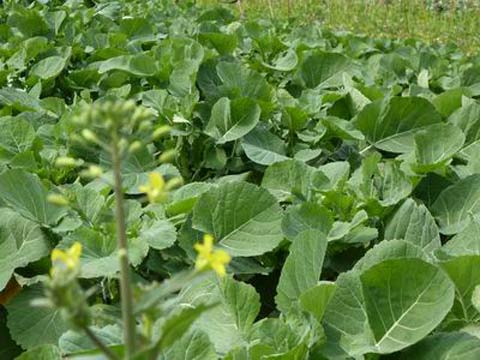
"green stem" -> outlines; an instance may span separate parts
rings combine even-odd
[[[94,334],[88,326],[86,326],[82,328],[86,334],[90,339],[105,355],[108,359],[113,360],[119,360],[118,356],[114,353]]]
[[[112,139],[112,152],[111,150],[114,180],[114,191],[115,195],[118,249],[120,265],[120,281],[121,301],[122,315],[124,326],[124,334],[125,350],[126,359],[132,359],[135,348],[135,320],[133,314],[133,301],[132,290],[130,285],[130,281],[127,239],[124,208],[123,203],[123,193],[121,171],[121,163],[118,145],[118,139],[115,133]]]

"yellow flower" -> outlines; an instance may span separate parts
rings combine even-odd
[[[209,269],[213,270],[220,276],[224,276],[226,273],[226,265],[230,262],[231,258],[227,252],[223,250],[213,250],[213,236],[206,234],[203,240],[203,244],[198,243],[194,245],[195,250],[199,253],[196,260],[195,267],[198,271]]]
[[[79,242],[75,242],[70,248],[65,251],[58,249],[54,249],[51,254],[51,260],[53,266],[51,270],[51,274],[53,275],[56,269],[61,269],[74,270],[79,267],[80,257],[82,250],[82,246]]]
[[[167,193],[165,190],[165,182],[163,176],[157,172],[150,172],[149,175],[149,182],[146,184],[139,187],[140,191],[147,194],[148,199],[150,203],[155,203],[164,201],[166,199]]]

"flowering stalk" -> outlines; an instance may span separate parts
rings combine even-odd
[[[89,327],[90,315],[86,300],[89,296],[84,293],[77,280],[77,278],[81,270],[80,259],[82,252],[82,244],[76,241],[70,248],[63,250],[57,248],[52,251],[51,256],[52,267],[50,271],[49,291],[47,293],[51,302],[62,309],[64,317],[76,328],[83,330],[90,339],[105,355],[110,360],[119,360],[118,356],[107,347],[95,334]]]
[[[112,163],[114,180],[114,189],[116,208],[116,224],[118,244],[118,250],[120,265],[120,285],[121,299],[122,315],[124,326],[124,338],[126,353],[126,359],[132,359],[135,349],[135,320],[133,314],[132,290],[130,284],[130,273],[128,256],[127,239],[126,232],[125,215],[123,203],[123,192],[121,172],[121,165],[120,154],[118,146],[118,139],[116,131],[113,131],[111,150]]]

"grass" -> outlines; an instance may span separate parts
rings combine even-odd
[[[363,33],[373,37],[402,38],[414,38],[422,40],[428,43],[454,43],[466,53],[470,55],[477,53],[480,47],[480,0],[443,0],[447,8],[442,11],[435,11],[427,6],[428,0],[241,0],[241,4],[237,4],[238,9],[248,15],[265,14],[275,18],[298,18],[304,21],[320,20],[328,29],[347,30],[358,33]],[[458,10],[463,5],[464,10]]]

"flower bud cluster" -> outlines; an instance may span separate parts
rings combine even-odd
[[[77,242],[73,244],[70,248],[66,250],[54,249],[51,255],[52,267],[50,271],[50,278],[47,284],[47,296],[50,303],[61,310],[62,316],[76,328],[83,328],[89,324],[90,320],[90,313],[87,301],[87,295],[83,290],[78,282],[77,278],[80,273],[80,258],[82,250],[81,244]]]

